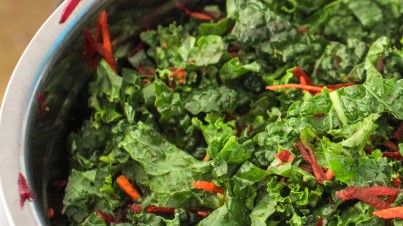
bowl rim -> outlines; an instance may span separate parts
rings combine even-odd
[[[96,4],[103,1],[95,0],[80,1],[80,3],[65,23],[59,25],[59,20],[62,13],[69,1],[64,1],[47,19],[35,35],[25,50],[17,64],[13,72],[6,89],[0,111],[0,148],[1,152],[0,159],[0,205],[3,209],[7,224],[12,226],[21,225],[42,225],[45,223],[40,217],[39,210],[33,202],[26,202],[23,208],[20,207],[20,199],[18,191],[18,174],[28,175],[27,168],[25,163],[26,143],[27,138],[25,132],[27,130],[30,108],[35,101],[35,94],[37,89],[41,83],[41,79],[47,71],[49,61],[53,58],[70,33],[73,29],[90,9]],[[31,179],[28,177],[28,184]]]

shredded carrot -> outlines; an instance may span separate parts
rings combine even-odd
[[[139,193],[133,186],[127,178],[123,175],[120,175],[116,180],[116,181],[121,188],[135,201],[139,199],[141,197]]]
[[[100,28],[102,32],[102,39],[104,47],[110,52],[112,52],[112,47],[110,37],[109,28],[107,20],[107,14],[105,10],[104,10],[99,14],[98,21],[98,25]],[[95,40],[97,40],[97,35],[95,35]]]
[[[185,84],[186,81],[185,76],[185,70],[182,68],[177,69],[173,68],[170,68],[171,72],[172,72],[171,77],[172,78],[173,78],[177,77],[179,81],[179,83],[184,84]]]
[[[307,85],[307,81],[306,81],[305,77],[301,76],[300,75],[299,80],[301,85]]]
[[[309,85],[293,84],[285,84],[283,85],[278,85],[270,86],[266,86],[266,89],[271,90],[277,90],[281,89],[294,88],[301,89],[306,91],[321,92],[323,88]]]
[[[70,0],[67,4],[67,5],[63,11],[61,18],[59,21],[60,24],[64,23],[70,16],[71,14],[80,2],[82,0]]]
[[[393,150],[394,151],[399,152],[399,147],[395,144],[394,143],[389,141],[385,141],[383,144],[384,146],[389,148]]]
[[[210,159],[210,157],[206,154],[204,158],[203,157],[203,161],[209,161]]]
[[[101,55],[102,55],[105,60],[116,73],[117,69],[115,59],[112,53],[101,44],[97,43],[92,36],[87,27],[84,30],[84,34],[86,42],[88,42],[89,45]]]
[[[197,12],[192,12],[188,15],[195,18],[196,18],[200,20],[209,21],[214,19],[209,15],[205,13]]]
[[[331,168],[328,168],[325,174],[327,180],[329,180],[329,181],[333,179],[335,175],[333,171],[332,172]]]
[[[224,190],[220,188],[211,182],[205,181],[195,181],[192,183],[194,188],[210,192],[215,193],[217,193],[224,194]]]
[[[381,210],[375,211],[374,210],[373,215],[379,217],[379,218],[388,219],[394,219],[399,218],[403,219],[403,206],[396,206],[398,207],[394,207]]]

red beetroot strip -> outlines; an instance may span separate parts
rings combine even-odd
[[[59,22],[61,24],[65,22],[70,16],[74,10],[80,2],[82,0],[69,0],[69,2],[68,2],[66,7],[63,11],[61,18]]]
[[[22,173],[19,173],[18,178],[18,185],[20,200],[20,207],[22,208],[27,200],[31,200],[35,198],[34,197],[32,193],[32,191],[26,180],[26,179]]]
[[[286,150],[283,150],[279,152],[275,157],[280,160],[280,161],[284,163],[288,162],[292,162],[294,159],[294,157],[292,156],[290,151]]]
[[[89,46],[97,52],[104,57],[105,60],[116,73],[117,69],[114,57],[112,53],[113,52],[111,52],[101,44],[97,43],[92,36],[88,28],[85,28],[84,30],[84,34],[86,42],[90,45]]]
[[[323,184],[326,179],[326,176],[323,170],[320,166],[317,160],[314,152],[310,146],[308,144],[306,147],[303,145],[301,140],[297,140],[295,144],[296,147],[301,153],[303,160],[310,164],[312,167],[313,173],[318,182],[318,183]],[[308,151],[306,150],[307,148],[308,150]],[[309,154],[308,152],[309,150]]]
[[[400,189],[381,186],[365,187],[359,187],[351,186],[346,189],[339,191],[336,192],[336,196],[341,199],[344,200],[357,199],[370,205],[377,209],[385,209],[390,207],[390,203],[387,202],[379,198],[378,196],[396,196],[401,192]]]

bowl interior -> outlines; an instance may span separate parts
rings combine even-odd
[[[35,82],[28,108],[26,123],[23,133],[25,146],[23,163],[25,167],[28,180],[32,187],[35,198],[34,204],[36,213],[43,224],[58,225],[69,225],[68,220],[61,214],[64,189],[70,169],[69,165],[68,138],[69,133],[79,129],[83,120],[90,117],[91,112],[88,108],[88,96],[87,87],[88,83],[94,75],[95,71],[85,63],[83,55],[84,38],[82,32],[85,27],[94,29],[98,13],[103,9],[107,11],[110,30],[116,55],[123,56],[139,44],[138,33],[146,28],[156,28],[158,24],[166,24],[176,19],[179,12],[176,5],[181,2],[197,7],[197,3],[205,5],[207,1],[185,1],[173,0],[169,1],[153,0],[127,0],[113,1],[102,0],[95,3],[84,14],[81,19],[74,24],[46,60],[42,68],[38,70],[39,77]],[[55,217],[50,220],[47,208],[52,208],[55,212]],[[214,0],[207,3],[222,4],[226,1]],[[118,62],[122,66],[128,62]]]

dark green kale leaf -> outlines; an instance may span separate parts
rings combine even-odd
[[[221,59],[224,53],[224,43],[222,37],[217,35],[209,35],[205,36],[200,36],[196,42],[196,46],[190,50],[188,57],[188,64],[198,66],[200,67],[218,63]]]
[[[257,62],[253,62],[248,64],[242,65],[239,60],[239,58],[234,58],[229,61],[225,63],[221,69],[220,73],[221,79],[225,82],[230,81],[236,79],[245,74],[249,72],[259,72],[261,67],[260,66]]]
[[[188,111],[194,115],[196,115],[202,112],[206,113],[213,112],[233,112],[237,106],[237,102],[238,96],[237,92],[229,87],[225,86],[221,86],[217,87],[213,86],[210,86],[205,88],[199,89],[193,89],[193,91],[185,102],[185,107]]]
[[[120,144],[121,148],[128,152],[131,158],[139,163],[149,178],[149,185],[152,192],[159,205],[163,206],[178,207],[186,207],[195,205],[195,196],[192,191],[192,181],[203,180],[208,180],[210,168],[207,163],[198,160],[164,139],[158,132],[141,122],[139,122],[135,130],[127,131],[124,139]]]

